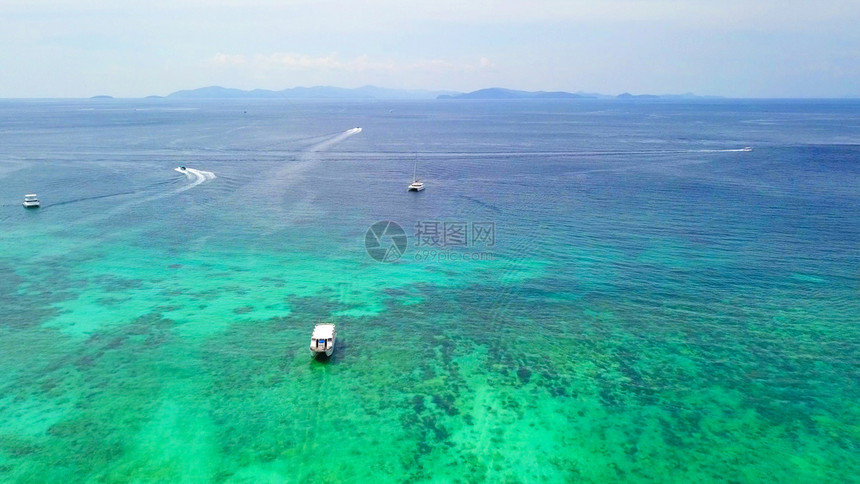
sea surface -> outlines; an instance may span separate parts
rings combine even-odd
[[[145,100],[0,101],[0,482],[448,483],[611,482],[860,482],[860,101],[430,101],[398,102],[182,101]],[[337,348],[329,360],[313,358],[308,348],[313,325],[324,320],[337,323]],[[42,208],[22,208],[25,193],[38,193]],[[424,192],[407,193],[414,171],[426,184]]]

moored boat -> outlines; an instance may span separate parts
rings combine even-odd
[[[36,208],[40,206],[40,202],[36,194],[26,194],[22,205],[26,208]]]
[[[424,183],[416,178],[417,173],[417,160],[414,167],[413,175],[413,179],[412,183],[408,187],[408,191],[422,191],[424,188]]]
[[[323,354],[330,357],[333,353],[337,335],[335,325],[330,323],[319,323],[314,327],[310,344],[310,350],[316,357]]]

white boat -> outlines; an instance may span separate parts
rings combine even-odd
[[[27,208],[35,208],[40,206],[40,203],[36,194],[26,194],[22,205]]]
[[[412,183],[408,186],[408,191],[422,191],[424,188],[424,183],[416,178],[417,168],[417,161],[415,164],[413,175],[413,179]]]
[[[744,147],[742,150],[742,151],[749,152],[753,151],[753,148],[751,147]]]
[[[316,356],[323,354],[326,356],[331,356],[334,350],[337,334],[334,324],[326,323],[319,323],[314,328],[310,344],[310,351]]]

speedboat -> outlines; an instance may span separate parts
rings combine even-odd
[[[36,194],[26,194],[22,205],[26,208],[36,208],[40,206],[40,203]]]
[[[314,327],[310,344],[310,350],[315,356],[319,356],[323,354],[328,357],[333,354],[337,334],[336,332],[335,325],[330,323],[320,323]]]
[[[408,187],[408,191],[422,191],[424,188],[424,183],[416,178],[417,168],[417,161],[414,168],[413,179],[412,183]]]
[[[745,147],[741,150],[745,152],[749,152],[753,151],[753,149],[752,147]]]

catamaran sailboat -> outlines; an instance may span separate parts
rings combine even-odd
[[[413,175],[413,179],[412,183],[408,186],[408,191],[422,191],[424,188],[424,183],[416,178],[417,173],[417,160],[414,167]]]

